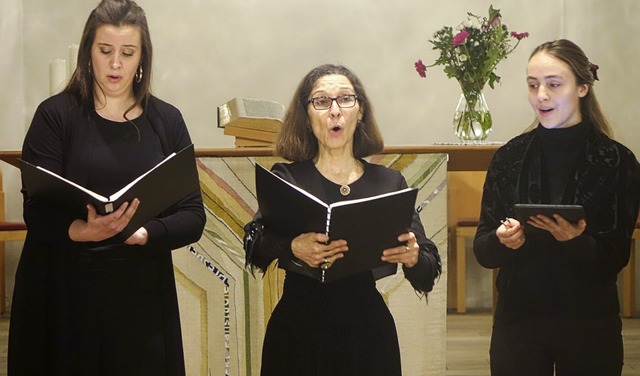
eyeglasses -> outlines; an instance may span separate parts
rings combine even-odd
[[[337,97],[327,97],[325,96],[312,98],[308,100],[308,103],[311,103],[316,110],[325,110],[330,109],[335,100],[340,108],[350,108],[355,106],[357,99],[357,95],[342,95]]]

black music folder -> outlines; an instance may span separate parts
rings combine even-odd
[[[85,210],[87,204],[91,203],[102,216],[117,210],[124,202],[129,202],[136,198],[140,199],[140,204],[136,212],[125,229],[119,235],[123,240],[127,238],[147,222],[177,202],[200,188],[195,159],[194,145],[192,144],[178,152],[171,154],[155,166],[107,198],[52,172],[23,160],[19,160],[24,188],[30,198],[47,202],[58,206],[69,207],[80,210]]]
[[[345,239],[350,249],[328,269],[323,273],[321,269],[311,267],[299,260],[289,261],[280,259],[280,263],[289,263],[285,270],[297,272],[324,282],[331,282],[341,278],[388,264],[381,260],[382,250],[403,244],[397,240],[398,235],[410,231],[417,195],[417,188],[411,188],[360,199],[341,201],[328,205],[310,193],[288,182],[256,163],[256,190],[259,207],[264,225],[271,230],[286,236],[296,236],[306,232],[327,233],[332,240]]]

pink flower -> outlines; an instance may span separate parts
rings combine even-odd
[[[453,46],[456,47],[461,45],[464,44],[464,43],[469,35],[469,33],[464,29],[454,36],[453,41]]]
[[[423,63],[421,59],[419,59],[419,60],[415,62],[415,68],[419,75],[424,78],[426,77],[426,72],[427,68]]]
[[[499,15],[498,15],[493,18],[493,20],[489,23],[494,27],[500,25],[501,21],[501,19]]]
[[[511,32],[511,36],[519,40],[521,40],[529,36],[529,33],[527,32],[519,33],[515,32]]]

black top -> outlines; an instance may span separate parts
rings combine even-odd
[[[587,131],[587,126],[581,123],[568,128],[554,129],[549,129],[539,126],[537,131],[541,142],[541,147],[543,151],[543,160],[542,167],[544,179],[543,192],[544,201],[550,203],[561,203],[571,175],[575,172],[576,163],[582,151]]]
[[[480,264],[488,268],[500,268],[496,285],[500,296],[494,319],[498,323],[544,317],[580,319],[613,317],[620,312],[616,284],[617,275],[629,260],[630,240],[638,215],[640,183],[640,166],[635,156],[629,149],[597,132],[588,123],[569,129],[548,130],[541,127],[513,139],[497,150],[490,164],[484,186],[479,226],[474,241],[474,252]],[[520,249],[512,250],[499,243],[495,233],[502,219],[514,216],[513,204],[518,203],[550,203],[545,192],[549,176],[555,176],[567,183],[551,184],[554,198],[560,196],[557,192],[564,192],[559,203],[582,205],[585,211],[587,226],[583,234],[569,241],[558,242],[548,233],[527,236],[526,241]],[[558,150],[565,145],[567,150]],[[567,157],[561,161],[553,159]]]
[[[152,136],[153,130],[147,116],[141,116],[129,122],[117,122],[105,119],[94,113],[93,118],[96,124],[96,129],[102,142],[93,155],[93,161],[91,162],[94,166],[89,172],[87,182],[88,188],[104,196],[108,196],[136,178],[153,166],[148,166],[154,159],[163,160],[164,155],[158,138]],[[104,179],[107,175],[110,179]]]
[[[397,171],[378,165],[372,164],[362,160],[364,172],[360,179],[350,184],[351,193],[347,196],[340,195],[340,185],[334,183],[324,177],[315,167],[311,161],[288,164],[275,164],[272,169],[274,173],[304,189],[328,204],[343,200],[349,200],[373,196],[406,188],[407,184],[403,176]],[[414,233],[420,246],[419,263],[412,268],[404,268],[405,274],[415,289],[424,292],[431,291],[435,279],[439,275],[440,259],[436,245],[426,237],[418,212],[414,212],[413,222],[411,229]],[[263,270],[275,259],[291,258],[291,252],[290,245],[292,238],[279,236],[269,232],[268,227],[251,254],[248,255],[248,263]],[[396,269],[395,264],[372,271],[377,279],[395,273]],[[261,213],[257,212],[256,219],[259,219]]]

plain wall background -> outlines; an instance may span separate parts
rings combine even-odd
[[[181,109],[197,148],[233,147],[233,139],[216,127],[216,107],[234,97],[240,96],[276,100],[287,105],[298,82],[312,67],[329,62],[347,65],[362,79],[370,96],[387,145],[422,145],[443,142],[457,142],[451,126],[451,120],[460,92],[457,82],[446,78],[440,66],[430,68],[425,79],[419,77],[412,64],[420,57],[427,65],[438,57],[428,41],[435,31],[446,25],[455,26],[465,19],[467,10],[485,17],[490,4],[499,9],[510,31],[529,32],[516,51],[497,67],[503,84],[484,91],[494,119],[493,132],[486,141],[506,141],[519,133],[531,123],[533,115],[526,98],[525,71],[528,56],[535,46],[552,39],[567,38],[577,42],[600,68],[595,90],[614,127],[616,138],[640,156],[640,142],[636,122],[640,117],[636,96],[640,82],[637,60],[640,56],[640,45],[632,37],[640,33],[640,3],[636,0],[547,0],[531,1],[497,0],[490,2],[471,0],[447,1],[413,0],[388,1],[378,0],[326,1],[290,0],[265,1],[255,0],[224,1],[220,0],[138,0],[147,13],[154,49],[152,93]],[[86,18],[97,2],[82,0],[53,1],[39,0],[1,0],[0,7],[0,88],[0,150],[19,150],[36,106],[49,95],[49,61],[56,58],[68,59],[68,45],[78,43]],[[1,162],[8,219],[20,219],[22,215],[18,170]],[[7,248],[7,277],[10,290],[18,253]]]

